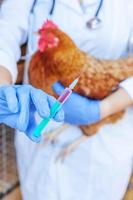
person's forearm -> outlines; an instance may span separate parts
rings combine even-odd
[[[101,119],[105,118],[106,117],[116,113],[123,110],[129,106],[133,104],[133,101],[132,100],[125,90],[121,88],[120,87],[117,91],[112,94],[101,101],[100,105],[101,115]]]
[[[5,85],[12,84],[12,78],[10,73],[5,67],[1,66],[0,67],[0,85]]]

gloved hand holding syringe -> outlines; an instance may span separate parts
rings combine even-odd
[[[52,119],[62,106],[67,100],[72,93],[72,88],[73,90],[76,85],[79,79],[80,78],[76,78],[69,86],[70,87],[66,87],[64,91],[62,93],[57,100],[57,101],[52,107],[50,111],[50,116],[42,120],[38,126],[34,129],[33,134],[35,137],[39,137],[41,136],[42,132],[46,126],[47,126],[51,119]]]

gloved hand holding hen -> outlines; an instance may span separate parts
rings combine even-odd
[[[69,98],[65,103],[63,106],[63,108],[65,115],[64,121],[71,124],[76,125],[87,125],[95,123],[99,121],[100,119],[100,104],[99,106],[100,101],[98,100],[93,100],[82,96],[75,92],[73,92]],[[56,93],[57,95],[61,95],[62,91],[63,93],[64,87],[58,82],[53,85],[53,89]]]

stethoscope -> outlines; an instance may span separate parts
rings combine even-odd
[[[101,9],[103,4],[103,0],[100,0],[100,2],[95,14],[93,18],[92,17],[89,21],[88,20],[86,24],[89,29],[96,29],[100,27],[102,23],[101,19],[99,19],[98,15],[99,17],[99,13]],[[50,10],[49,15],[52,15],[53,14],[56,2],[56,0],[53,0],[52,5]]]
[[[99,13],[101,9],[103,4],[103,0],[100,0],[100,2],[95,14],[93,18],[92,17],[89,21],[88,20],[86,24],[88,28],[92,29],[96,29],[100,27],[101,27],[102,23],[102,20],[98,17],[99,15]]]
[[[95,29],[99,28],[101,26],[102,22],[99,18],[98,15],[99,17],[99,13],[101,8],[103,4],[103,0],[100,0],[100,2],[95,14],[93,18],[92,17],[89,21],[88,20],[86,24],[88,28],[92,30]],[[56,0],[52,0],[52,4],[49,12],[49,17],[53,15],[56,2]],[[30,56],[34,53],[29,54],[31,55],[22,56],[21,59],[24,60],[30,57],[32,57]],[[34,7],[37,1],[38,0],[34,0],[33,5],[31,11],[32,14],[34,11]],[[82,5],[81,6],[82,8]],[[84,8],[83,9],[84,11]]]

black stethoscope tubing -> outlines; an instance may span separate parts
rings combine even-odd
[[[101,21],[98,17],[100,10],[103,4],[103,0],[100,0],[100,3],[96,12],[94,16],[94,18],[93,18],[87,22],[87,26],[92,29],[96,29],[94,28],[99,27],[98,24],[101,24]],[[53,14],[56,2],[56,0],[52,0],[52,3],[51,8],[49,12],[49,15],[52,15]],[[34,0],[33,6],[31,12],[33,12],[35,4],[36,4],[37,0]],[[93,23],[97,25],[94,25],[95,26],[97,26],[93,28],[93,24]]]
[[[53,0],[51,8],[49,14],[52,15],[55,7],[56,0]]]
[[[98,8],[95,14],[96,19],[97,18],[99,14],[100,10],[101,9],[103,4],[103,0],[101,0]]]
[[[52,0],[52,4],[51,8],[49,12],[50,15],[52,15],[54,11],[56,0]],[[103,0],[101,0],[98,8],[95,14],[95,17],[98,17],[98,15],[103,3]],[[32,8],[32,12],[33,10],[37,0],[34,0],[33,7]]]
[[[49,15],[52,15],[54,11],[56,0],[52,0],[52,4],[51,8],[49,12]],[[38,0],[34,0],[31,11],[33,13],[35,5],[37,1]]]
[[[103,4],[103,0],[101,0],[97,10],[95,14],[95,17],[98,17],[100,10]],[[50,10],[49,14],[52,15],[54,11],[56,0],[53,0],[51,9]]]

